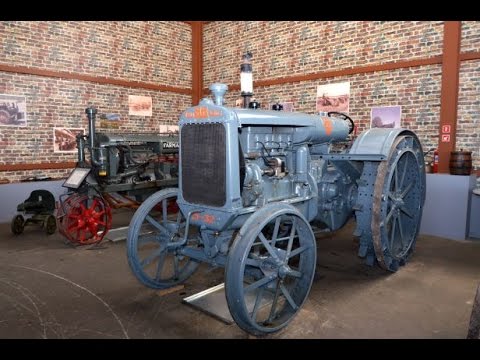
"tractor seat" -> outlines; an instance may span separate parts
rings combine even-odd
[[[29,213],[48,213],[52,214],[55,209],[55,199],[52,193],[46,190],[33,190],[28,198],[22,203],[17,206],[17,211],[23,211]]]

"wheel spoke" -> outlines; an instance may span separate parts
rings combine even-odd
[[[296,224],[296,218],[293,218],[292,225],[292,227],[288,243],[286,255],[285,259],[285,263],[287,263],[290,255],[293,244],[294,236],[295,238]]]
[[[261,301],[263,297],[263,295],[265,288],[261,288],[258,292],[256,298],[253,310],[251,314],[251,317],[252,321],[256,322],[256,318],[258,310],[260,306]]]
[[[105,214],[105,210],[101,210],[103,211],[98,211],[98,212],[96,211],[92,213],[93,217],[98,218]]]
[[[274,298],[272,304],[269,315],[268,320],[267,318],[266,323],[271,323],[273,319],[275,314],[275,310],[277,303],[279,294],[279,290],[280,280],[277,280],[277,281]]]
[[[389,197],[391,201],[394,201],[395,199],[394,194],[391,192],[388,193],[388,199]]]
[[[296,249],[291,252],[288,258],[290,259],[310,248],[310,246],[302,246]]]
[[[92,235],[96,235],[98,231],[98,229],[97,225],[93,223],[89,223],[88,225],[88,229]]]
[[[281,217],[277,217],[275,223],[274,229],[272,237],[272,241],[271,242],[272,246],[275,246],[277,239],[280,225]]]
[[[160,254],[165,250],[161,247],[154,251],[146,258],[140,262],[141,267],[144,267],[149,265],[156,257],[160,256]]]
[[[86,233],[85,229],[79,229],[80,231],[80,242],[84,242],[85,240],[85,233]]]
[[[398,191],[399,188],[398,175],[397,167],[395,167],[393,171],[394,171],[394,175],[395,185],[394,190],[395,192]]]
[[[154,233],[148,233],[150,234],[139,235],[138,240],[138,244],[139,246],[149,242],[153,242],[157,243],[162,240],[158,239],[158,235]]]
[[[412,182],[410,182],[407,186],[402,192],[401,194],[401,198],[403,199],[412,187],[414,183]]]
[[[168,236],[170,235],[170,232],[163,226],[155,220],[152,216],[148,215],[147,215],[145,219],[152,225],[157,229],[163,233]]]
[[[159,256],[155,278],[156,281],[159,281],[161,278],[161,272],[163,268],[164,262],[165,264],[166,251],[164,252],[162,252]]]
[[[408,156],[403,156],[405,157],[405,161],[403,171],[401,180],[399,188],[401,189],[403,186],[404,181],[407,170],[408,158]]]
[[[402,249],[405,246],[404,239],[403,229],[401,220],[401,216],[399,215],[397,218],[398,225],[399,229],[400,238],[402,246]]]
[[[162,212],[163,224],[167,224],[168,218],[167,220],[168,215],[167,208],[167,199],[164,199],[162,202]]]
[[[406,206],[405,207],[404,205],[400,207],[400,210],[404,212],[408,217],[413,218],[413,214],[410,212],[411,211],[407,209]]]
[[[294,301],[286,287],[282,284],[280,284],[280,288],[283,294],[292,308],[294,309],[292,310],[297,310],[298,308],[298,306]]]
[[[392,206],[389,213],[387,215],[385,219],[384,226],[388,226],[387,225],[389,222],[392,216],[395,211],[395,207]]]
[[[276,260],[279,260],[278,256],[270,244],[261,231],[260,232],[258,235],[258,236],[265,247],[270,255]]]
[[[249,258],[247,258],[245,262],[246,265],[248,265],[260,268],[261,264],[262,261],[260,260]]]
[[[257,288],[265,285],[277,278],[276,274],[271,276],[266,276],[263,278],[255,282],[244,288],[244,293],[246,293],[253,290]]]
[[[396,224],[395,217],[392,224],[392,225],[390,237],[390,251],[393,251],[393,245],[395,236]]]
[[[301,272],[296,270],[290,269],[287,273],[288,276],[291,276],[296,278],[300,278],[302,277],[302,273]]]

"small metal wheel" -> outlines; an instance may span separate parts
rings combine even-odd
[[[422,148],[418,138],[412,135],[404,135],[398,137],[393,144],[387,160],[380,163],[374,187],[372,210],[372,220],[371,224],[373,244],[377,261],[381,267],[392,272],[397,271],[399,266],[404,265],[413,252],[417,236],[420,226],[426,188],[425,167]]]
[[[168,188],[156,192],[146,199],[136,211],[130,223],[127,238],[127,252],[128,262],[133,273],[140,282],[146,286],[156,289],[168,288],[183,282],[192,275],[198,266],[199,262],[181,254],[178,250],[190,244],[179,244],[184,240],[185,228],[185,218],[176,204],[178,189]],[[191,226],[189,233],[196,231]]]
[[[53,215],[49,215],[45,220],[43,226],[44,224],[44,228],[47,235],[51,235],[51,234],[55,233],[57,227],[56,223],[56,219]]]
[[[287,325],[298,312],[308,296],[313,280],[316,262],[316,247],[315,238],[309,223],[295,207],[282,203],[276,203],[267,205],[251,215],[241,228],[230,249],[225,270],[225,290],[228,307],[233,318],[240,328],[254,335],[263,335],[278,331]]]
[[[110,206],[106,203],[102,197],[94,195],[90,196],[78,194],[73,194],[67,198],[60,208],[59,223],[59,231],[70,241],[75,244],[84,245],[99,243],[109,231],[111,227],[111,223],[112,219]]]
[[[13,234],[17,235],[21,234],[24,230],[25,224],[24,217],[21,215],[17,215],[12,219],[11,226],[11,230]]]

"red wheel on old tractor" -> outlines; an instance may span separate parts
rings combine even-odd
[[[58,215],[59,223],[59,231],[71,242],[77,245],[86,245],[99,243],[110,230],[112,221],[111,208],[102,197],[96,195],[90,196],[87,195],[73,194],[66,199],[60,210],[62,213]]]

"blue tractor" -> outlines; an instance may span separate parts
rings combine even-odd
[[[257,336],[272,333],[285,327],[301,308],[310,291],[316,264],[316,242],[312,226],[328,231],[338,230],[353,216],[356,220],[355,235],[359,237],[359,255],[370,265],[376,264],[392,273],[406,263],[413,252],[420,225],[425,196],[425,168],[422,147],[415,133],[406,129],[374,128],[361,133],[349,149],[335,152],[332,145],[346,140],[355,126],[348,116],[338,113],[328,116],[223,107],[223,98],[228,86],[214,83],[210,88],[215,100],[206,99],[183,112],[180,118],[179,188],[164,189],[153,194],[138,209],[131,220],[127,241],[128,262],[136,278],[146,286],[157,289],[167,288],[184,282],[202,262],[224,267],[226,301],[233,319],[244,330]],[[179,211],[169,212],[177,203]]]

